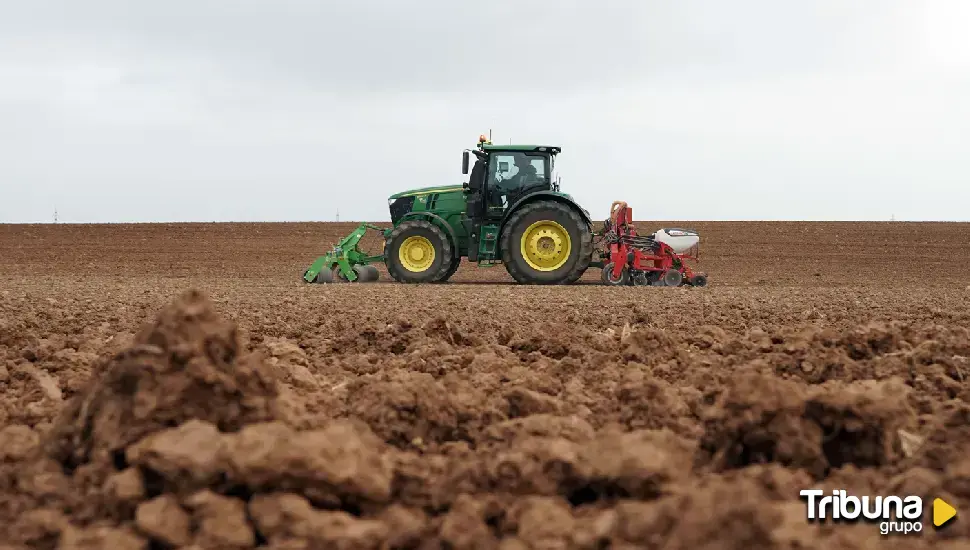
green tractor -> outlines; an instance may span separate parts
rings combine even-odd
[[[557,146],[529,145],[494,145],[482,135],[476,148],[462,151],[462,173],[470,176],[464,185],[422,188],[394,194],[388,199],[393,228],[385,229],[364,223],[337,244],[331,252],[318,258],[303,275],[306,282],[374,281],[378,272],[370,263],[383,261],[391,277],[401,283],[440,283],[448,280],[457,270],[463,258],[487,266],[502,264],[517,282],[528,284],[568,284],[577,281],[592,263],[594,234],[589,213],[559,188],[559,182],[553,177],[556,157],[562,150]],[[367,254],[357,247],[367,229],[383,232],[384,249],[380,255]],[[472,154],[475,162],[469,172]]]

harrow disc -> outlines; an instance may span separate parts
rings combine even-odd
[[[324,269],[319,272],[314,281],[315,283],[322,284],[327,284],[335,282],[333,279],[334,275],[333,271],[329,269]]]
[[[340,267],[334,266],[333,268],[321,270],[313,282],[320,284],[346,283],[350,282],[340,271]],[[376,267],[371,265],[355,265],[353,269],[358,278],[354,282],[363,283],[379,281],[379,273]]]
[[[358,277],[357,282],[365,283],[366,282],[376,282],[379,278],[379,273],[376,267],[372,265],[358,265],[353,268]]]

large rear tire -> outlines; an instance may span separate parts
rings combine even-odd
[[[593,250],[591,228],[582,216],[573,208],[566,204],[547,200],[527,204],[512,214],[502,231],[501,240],[502,260],[509,274],[518,282],[524,284],[571,284],[582,276],[591,262]]]
[[[432,283],[444,277],[452,265],[454,250],[446,234],[438,227],[430,222],[421,220],[403,222],[392,230],[386,241],[385,251],[385,264],[391,277],[400,283]]]

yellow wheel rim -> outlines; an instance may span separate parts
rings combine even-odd
[[[417,273],[428,270],[433,265],[435,258],[435,250],[433,245],[429,239],[421,236],[410,236],[401,245],[399,249],[399,258],[403,267],[409,271]]]
[[[538,271],[553,271],[564,265],[570,256],[571,248],[571,240],[567,230],[561,224],[548,220],[543,220],[534,223],[527,228],[521,237],[521,255],[530,267]]]

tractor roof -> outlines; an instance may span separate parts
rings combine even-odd
[[[506,151],[519,151],[542,152],[550,152],[554,154],[557,154],[561,152],[561,146],[545,145],[531,145],[521,144],[517,145],[507,144],[483,144],[482,149],[486,151],[493,151],[497,152]]]

